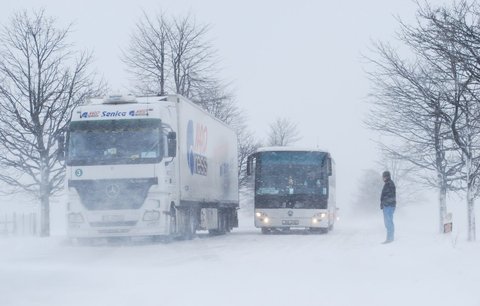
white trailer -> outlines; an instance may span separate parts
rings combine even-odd
[[[199,230],[207,230],[211,233],[222,234],[238,226],[237,210],[239,206],[237,166],[237,137],[232,129],[180,95],[171,95],[160,97],[111,96],[104,99],[94,99],[74,110],[68,130],[65,149],[68,203],[67,208],[68,235],[72,238],[126,236],[179,236],[190,238]]]
[[[254,190],[255,226],[261,229],[264,234],[277,231],[296,229],[307,229],[313,232],[327,232],[332,229],[337,218],[335,173],[335,164],[329,153],[321,150],[290,147],[265,147],[259,149],[248,158],[247,174],[254,174],[255,185]]]

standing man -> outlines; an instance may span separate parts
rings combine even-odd
[[[394,239],[394,230],[393,215],[395,210],[396,204],[396,188],[394,183],[391,179],[391,175],[389,171],[384,171],[382,175],[384,183],[381,195],[381,208],[383,211],[384,221],[387,232],[387,236],[384,243],[391,243]]]

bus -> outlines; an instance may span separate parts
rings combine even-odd
[[[255,226],[265,234],[296,229],[304,229],[314,233],[325,233],[333,229],[337,216],[336,198],[335,165],[334,161],[328,152],[315,149],[306,149],[290,147],[262,147],[248,157],[247,166],[247,175],[254,175],[254,218]]]

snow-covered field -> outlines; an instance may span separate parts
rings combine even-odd
[[[225,306],[244,305],[377,305],[381,306],[408,305],[445,305],[480,306],[480,243],[467,243],[461,212],[454,233],[449,235],[437,235],[435,224],[436,209],[434,205],[401,207],[396,212],[397,241],[387,245],[380,244],[385,235],[380,213],[368,216],[345,213],[333,232],[326,235],[262,235],[253,226],[247,212],[242,216],[240,228],[225,236],[209,237],[202,235],[191,241],[179,241],[167,244],[143,241],[85,246],[72,245],[60,234],[47,239],[35,238],[0,238],[0,306],[33,305],[57,306],[72,305],[184,305],[220,305]]]

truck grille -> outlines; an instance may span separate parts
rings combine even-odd
[[[143,204],[148,192],[152,185],[158,184],[158,180],[155,178],[150,179],[128,179],[106,180],[69,180],[68,185],[76,189],[80,197],[82,203],[88,210],[110,210],[133,209],[139,209]]]
[[[93,227],[111,227],[130,226],[135,226],[137,223],[137,221],[115,221],[113,222],[90,222],[90,225]]]

